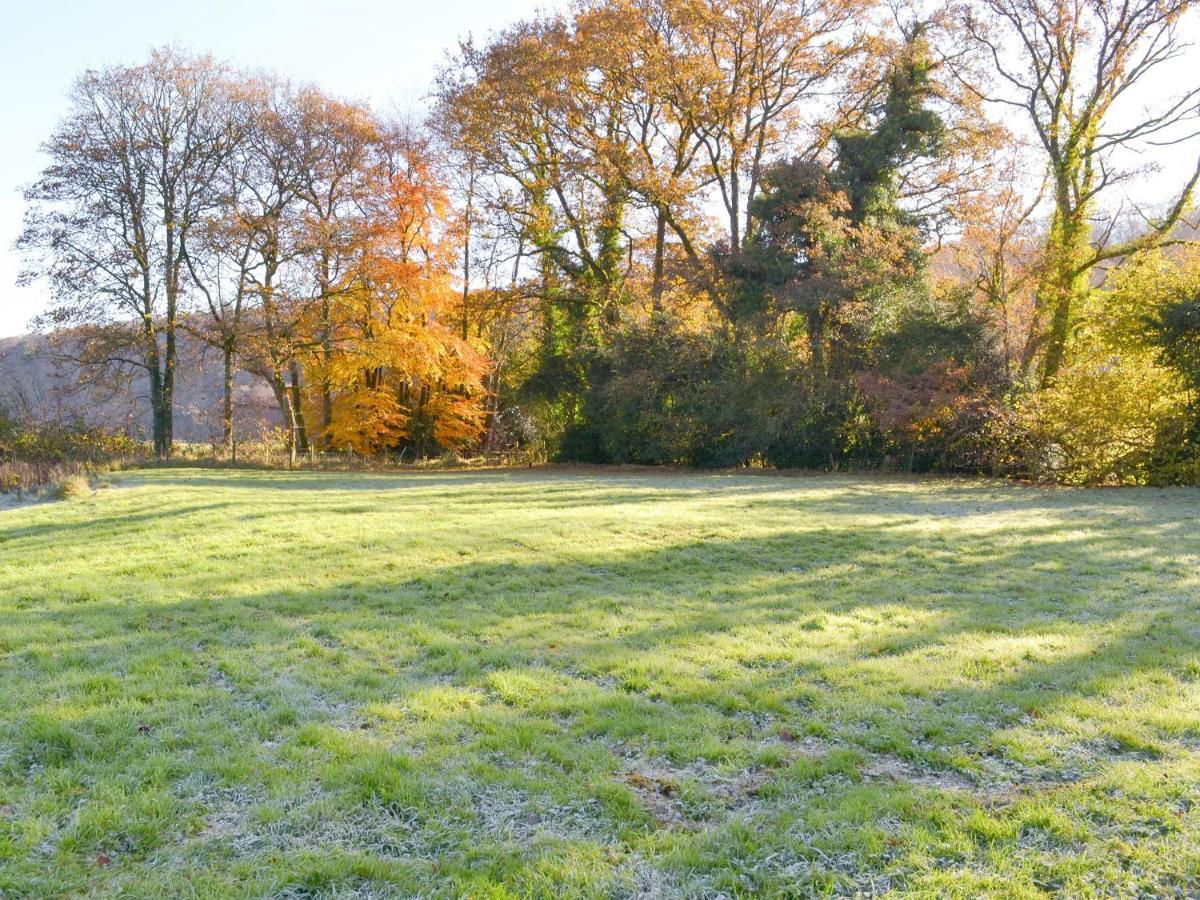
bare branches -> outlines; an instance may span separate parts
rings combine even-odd
[[[45,278],[55,301],[42,321],[48,325],[136,323],[134,329],[118,328],[129,342],[121,357],[138,363],[149,375],[156,451],[164,456],[170,454],[176,357],[175,332],[187,290],[185,269],[187,240],[203,214],[224,202],[215,178],[235,139],[227,113],[233,101],[228,72],[210,60],[169,49],[155,51],[145,65],[86,72],[73,86],[70,112],[43,148],[52,161],[38,181],[27,190],[28,211],[25,230],[19,244],[29,263],[24,279]]]
[[[1188,86],[1175,97],[1148,104],[1132,118],[1117,107],[1148,84],[1148,76],[1186,51],[1178,23],[1193,8],[1192,0],[980,0],[988,18],[982,22],[970,6],[959,12],[966,35],[991,58],[999,87],[993,92],[979,92],[984,99],[1020,110],[1039,141],[1044,156],[1053,205],[1047,253],[1037,293],[1036,310],[1028,345],[1042,352],[1041,382],[1052,380],[1064,357],[1072,305],[1089,286],[1090,272],[1098,263],[1154,247],[1168,235],[1191,205],[1197,176],[1189,177],[1166,216],[1150,224],[1144,235],[1109,247],[1106,234],[1092,231],[1091,213],[1113,187],[1130,179],[1134,171],[1122,166],[1121,157],[1149,145],[1181,145],[1200,135],[1193,123],[1200,117],[1200,87]],[[1013,74],[1027,70],[1028,77]]]

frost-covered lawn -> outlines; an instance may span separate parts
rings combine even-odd
[[[0,510],[0,895],[281,896],[690,896],[908,892],[964,895],[1200,894],[1200,490],[1046,490],[970,482],[663,474],[528,472],[371,476],[164,470],[122,474],[91,499]]]

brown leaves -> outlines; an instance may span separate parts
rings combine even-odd
[[[969,374],[967,369],[950,362],[940,362],[914,375],[897,375],[888,377],[876,372],[862,372],[857,377],[858,388],[875,402],[874,415],[884,428],[914,440],[939,432],[962,406],[970,401],[968,395]]]

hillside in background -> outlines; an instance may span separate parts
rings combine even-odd
[[[69,344],[40,333],[0,339],[0,408],[41,421],[67,422],[78,421],[110,428],[125,428],[134,436],[148,439],[152,429],[145,372],[108,371],[97,373],[85,370],[72,360]],[[220,356],[181,332],[174,425],[175,439],[187,442],[219,441],[221,431],[219,417],[222,401],[222,374]],[[250,373],[238,372],[235,384],[235,418],[239,439],[254,437],[281,421],[271,391],[263,381]]]

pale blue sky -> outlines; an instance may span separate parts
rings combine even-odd
[[[0,0],[0,185],[0,337],[22,333],[45,301],[44,288],[14,286],[20,260],[11,247],[20,229],[22,210],[21,187],[35,179],[44,161],[37,149],[66,109],[65,94],[76,75],[87,68],[140,61],[153,46],[176,43],[244,67],[275,70],[301,81],[312,81],[337,94],[372,101],[378,108],[412,112],[424,106],[434,69],[461,36],[480,36],[543,8],[564,8],[568,0],[340,0],[195,0],[189,4],[171,0]],[[1161,171],[1128,185],[1132,196],[1160,202],[1175,190],[1196,161],[1197,141],[1156,152]],[[1176,94],[1199,79],[1196,48],[1157,78],[1130,106]],[[1193,16],[1184,28],[1193,43],[1200,34],[1200,17]]]
[[[391,0],[340,0],[203,0],[188,3],[171,0],[0,0],[0,191],[0,336],[22,333],[43,302],[45,291],[36,287],[18,289],[14,284],[20,260],[10,248],[20,229],[23,204],[20,187],[34,179],[44,162],[37,149],[65,111],[65,95],[74,77],[86,68],[139,61],[152,47],[173,42],[245,67],[272,69],[347,96],[369,100],[382,109],[419,109],[430,88],[433,69],[461,36],[480,36],[541,9],[563,5],[553,0]]]

